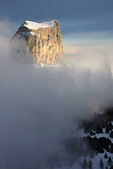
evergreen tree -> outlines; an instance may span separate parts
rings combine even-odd
[[[110,169],[113,169],[113,165],[111,165]]]
[[[90,169],[92,169],[92,162],[93,161],[89,160],[88,167]]]
[[[87,167],[87,160],[85,158],[82,165],[82,169],[86,169]]]
[[[103,169],[104,167],[103,161],[101,157],[100,162],[100,169]]]
[[[109,164],[107,165],[112,165],[112,161],[111,157],[109,157],[107,163]]]
[[[104,158],[107,159],[108,157],[108,156],[105,152]]]

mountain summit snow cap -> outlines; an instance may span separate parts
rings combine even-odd
[[[21,25],[24,26],[30,29],[35,29],[35,30],[40,28],[44,28],[54,26],[55,22],[59,22],[56,20],[52,20],[48,21],[40,23],[35,22],[31,21],[23,21],[25,22]]]

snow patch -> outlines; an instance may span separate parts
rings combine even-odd
[[[54,26],[55,20],[53,20],[49,21],[40,23],[30,21],[26,21],[21,25],[26,27],[28,27],[26,28],[37,30],[35,29],[43,28],[50,27]]]

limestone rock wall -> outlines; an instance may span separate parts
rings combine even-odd
[[[59,22],[55,20],[53,26],[51,26],[43,28],[34,29],[30,29],[22,25],[18,30],[14,36],[15,38],[18,35],[23,38],[25,39],[30,51],[34,57],[35,58],[36,64],[40,65],[41,64],[57,64],[60,59],[64,59],[65,58],[63,48],[61,35]]]

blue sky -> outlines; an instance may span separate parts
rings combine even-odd
[[[108,40],[112,40],[113,36],[113,0],[31,0],[33,1],[25,0],[20,1],[12,0],[0,0],[0,17],[1,19],[5,18],[9,18],[9,19],[13,24],[14,22],[14,27],[12,28],[12,32],[15,32],[19,25],[23,23],[23,21],[28,20],[36,21],[39,22],[47,20],[56,19],[60,21],[61,29],[64,40],[69,38],[73,40],[74,39],[80,40],[83,39],[87,39]]]

